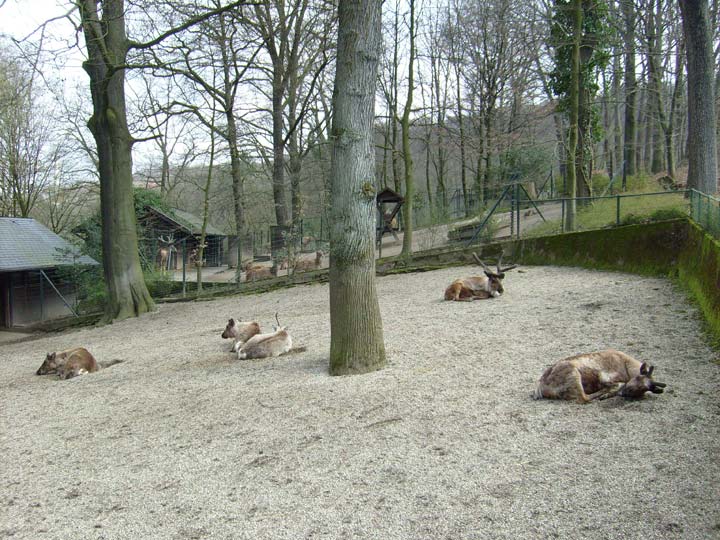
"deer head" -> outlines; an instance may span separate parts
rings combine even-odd
[[[665,383],[657,382],[652,379],[652,373],[655,367],[643,362],[640,367],[640,373],[625,383],[617,394],[621,396],[630,399],[635,399],[642,398],[646,392],[650,392],[658,394],[664,392]]]
[[[496,297],[501,295],[505,292],[501,281],[505,278],[505,272],[515,268],[518,265],[513,265],[503,268],[501,267],[502,255],[501,253],[497,263],[497,271],[491,270],[479,257],[476,252],[472,254],[478,264],[483,268],[485,276],[489,279],[489,291],[492,296]]]

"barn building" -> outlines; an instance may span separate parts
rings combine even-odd
[[[27,218],[0,217],[0,328],[21,327],[59,317],[73,315],[76,296],[76,284],[72,282],[72,270],[87,265],[99,265],[97,261],[79,252],[77,248],[35,220]]]

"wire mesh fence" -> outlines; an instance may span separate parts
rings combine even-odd
[[[714,237],[720,240],[720,199],[694,190],[690,190],[690,214],[693,220]]]

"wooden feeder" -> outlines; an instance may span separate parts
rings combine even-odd
[[[395,240],[399,242],[399,238],[397,234],[399,227],[397,221],[397,216],[404,202],[404,198],[396,192],[388,188],[386,188],[377,194],[376,201],[379,216],[377,230],[377,240],[379,249],[381,249],[382,239],[385,234],[392,234]]]

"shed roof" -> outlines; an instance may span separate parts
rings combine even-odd
[[[200,235],[202,230],[202,218],[191,213],[175,208],[173,208],[166,212],[159,209],[153,206],[147,206],[146,210],[159,216],[167,221],[171,222],[179,229],[189,234]],[[206,229],[206,234],[212,236],[226,236],[226,234],[208,223]]]
[[[82,255],[77,248],[35,220],[28,218],[0,217],[0,272],[5,272],[50,268],[75,264],[96,265],[100,263],[86,255]]]
[[[403,203],[404,199],[401,195],[389,188],[385,188],[376,195],[376,199],[377,203],[390,202],[396,202]]]

